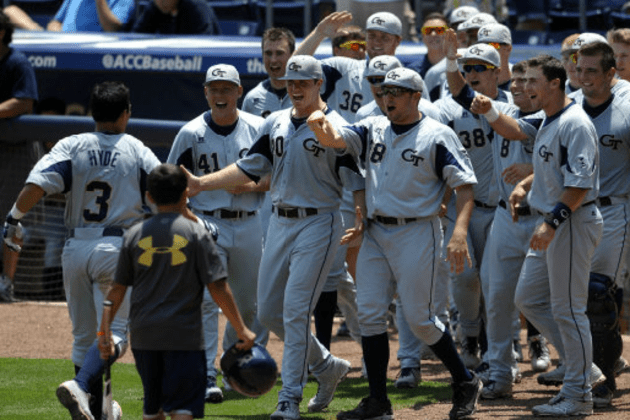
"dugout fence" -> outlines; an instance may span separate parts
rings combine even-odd
[[[22,300],[65,301],[62,278],[61,255],[67,232],[64,223],[65,197],[59,194],[43,198],[23,219],[25,230],[24,245],[18,261],[14,282],[15,297]],[[30,115],[8,120],[0,120],[0,147],[7,147],[12,144],[39,142],[43,144],[56,141],[70,135],[94,130],[94,120],[90,117],[64,116],[49,116]],[[186,121],[175,121],[140,119],[131,118],[126,132],[140,139],[153,150],[161,161],[165,161],[175,136]],[[17,197],[1,196],[0,200],[14,202]],[[24,183],[25,179],[16,179],[9,182]],[[34,162],[30,162],[31,168]]]

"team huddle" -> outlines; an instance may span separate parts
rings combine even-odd
[[[354,409],[337,413],[338,420],[386,420],[395,418],[386,387],[389,358],[388,319],[391,306],[396,307],[401,372],[394,386],[411,389],[419,384],[422,353],[432,352],[451,374],[453,393],[450,420],[468,418],[476,412],[479,399],[510,398],[521,377],[518,365],[519,313],[527,319],[532,365],[541,384],[562,386],[557,396],[532,408],[533,415],[555,417],[593,414],[593,408],[611,405],[616,389],[615,376],[623,366],[619,313],[627,267],[630,160],[630,68],[621,68],[630,48],[630,30],[611,31],[608,38],[592,33],[577,34],[562,45],[562,61],[544,54],[511,66],[512,39],[508,28],[472,7],[460,7],[447,18],[437,13],[426,17],[421,31],[428,55],[406,69],[394,55],[402,37],[402,24],[396,15],[382,11],[367,18],[364,40],[345,24],[352,18],[348,12],[332,12],[297,47],[290,31],[274,27],[263,34],[262,51],[269,78],[250,91],[237,109],[244,90],[235,67],[219,63],[208,68],[203,89],[209,109],[182,127],[175,138],[165,165],[139,140],[124,133],[132,111],[127,87],[117,81],[95,85],[90,104],[97,129],[60,140],[33,168],[4,225],[4,241],[19,251],[20,219],[46,194],[65,193],[67,200],[65,222],[71,233],[62,255],[64,284],[74,335],[72,355],[76,376],[58,386],[57,397],[75,419],[121,418],[122,410],[116,402],[103,408],[102,371],[131,347],[144,388],[143,419],[203,419],[205,402],[221,403],[224,393],[217,382],[218,320],[220,308],[229,321],[222,341],[223,353],[265,348],[270,330],[283,341],[282,384],[271,420],[299,420],[303,389],[310,374],[318,381],[318,392],[307,404],[308,412],[326,411],[351,365],[330,352],[331,321],[338,304],[352,336],[361,346],[369,393]],[[320,61],[311,56],[324,38],[332,38],[335,56]],[[551,371],[547,341],[559,352],[559,365]],[[316,334],[310,329],[314,313]]]

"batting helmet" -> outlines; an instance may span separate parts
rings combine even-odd
[[[224,377],[232,388],[243,395],[250,397],[258,397],[266,393],[272,389],[276,383],[278,372],[277,365],[275,361],[264,347],[255,344],[250,350],[242,351],[233,346],[225,352],[221,358],[220,364]]]

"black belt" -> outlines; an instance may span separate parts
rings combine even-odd
[[[125,231],[121,228],[117,227],[104,227],[102,231],[102,235],[100,235],[104,237],[109,236],[123,236],[124,232]],[[71,229],[69,233],[70,237],[74,237],[75,235],[75,228]],[[90,229],[88,228],[77,228],[80,229]]]
[[[474,200],[474,202],[475,206],[483,208],[491,209],[495,209],[497,207],[495,206],[491,206],[480,201],[476,200]]]
[[[602,197],[600,197],[596,200],[599,206],[599,207],[603,207],[612,205],[612,201],[610,197],[606,196]]]
[[[207,216],[217,217],[223,219],[235,219],[252,216],[256,214],[256,211],[234,211],[226,209],[218,209],[213,211],[202,211],[202,215],[203,214]]]
[[[520,206],[516,207],[516,212],[518,216],[529,216],[532,214],[531,210],[529,206]],[[508,209],[506,202],[504,200],[500,200],[498,205],[505,209]]]
[[[276,212],[278,216],[289,218],[299,218],[303,216],[300,213],[300,208],[279,208],[272,205],[272,212]],[[317,208],[302,208],[305,216],[310,216],[319,214]]]
[[[377,222],[388,225],[402,225],[416,221],[419,219],[414,217],[410,218],[399,218],[376,215],[374,218]]]

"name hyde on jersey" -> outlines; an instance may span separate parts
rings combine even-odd
[[[114,168],[116,167],[116,159],[120,156],[120,152],[114,152],[107,150],[88,150],[87,152],[90,165],[93,166],[108,166]]]

